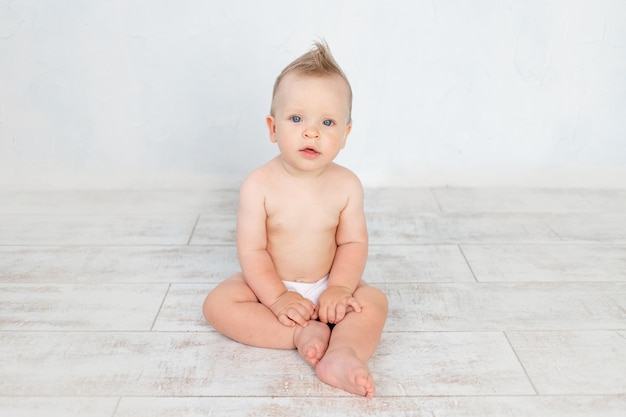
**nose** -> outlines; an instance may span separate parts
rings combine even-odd
[[[305,139],[318,139],[319,137],[319,132],[316,128],[312,127],[308,127],[304,130],[303,135]]]

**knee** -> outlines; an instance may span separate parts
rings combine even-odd
[[[227,279],[218,285],[211,291],[207,295],[203,303],[202,310],[205,319],[210,325],[217,329],[226,316],[225,313],[238,303],[255,299],[252,291],[248,289],[240,275],[238,274]]]
[[[219,306],[219,297],[215,296],[216,289],[214,289],[206,296],[202,306],[202,311],[205,319],[209,324],[213,325],[218,311],[220,307]]]
[[[367,302],[374,307],[386,315],[388,310],[388,300],[386,295],[379,288],[368,286],[363,288],[367,295]]]
[[[388,299],[386,295],[379,289],[375,288],[376,297],[376,303],[384,310],[386,315],[388,309]]]
[[[202,310],[205,320],[215,328],[215,323],[219,318],[221,313],[226,310],[229,297],[225,282],[222,282],[209,292],[204,301],[202,306]]]

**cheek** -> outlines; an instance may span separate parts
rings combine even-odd
[[[282,125],[277,125],[276,127],[275,134],[277,138],[281,138],[288,137],[292,135],[293,135],[292,128],[291,130],[288,126]]]
[[[338,132],[335,136],[337,141],[342,144],[346,141],[348,133],[344,131],[340,132]]]
[[[292,125],[280,125],[276,127],[276,132],[275,136],[278,141],[283,142],[287,146],[291,145],[296,146],[297,142],[296,138],[300,137],[301,132],[297,128]]]

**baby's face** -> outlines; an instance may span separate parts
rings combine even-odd
[[[350,114],[349,90],[345,81],[340,76],[312,76],[293,73],[285,76],[281,82],[274,98],[274,114],[267,118],[271,141],[278,144],[285,166],[294,173],[318,173],[331,163],[345,144],[346,139],[351,129]]]

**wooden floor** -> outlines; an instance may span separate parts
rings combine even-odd
[[[372,189],[365,192],[371,246],[365,279],[383,289],[390,299],[390,313],[380,345],[370,364],[377,386],[377,396],[370,400],[353,396],[320,383],[295,351],[276,351],[242,346],[219,335],[204,323],[200,309],[204,296],[219,281],[238,270],[233,239],[237,191],[196,191],[0,192],[0,417],[258,416],[622,416],[626,414],[626,190],[442,189]]]

